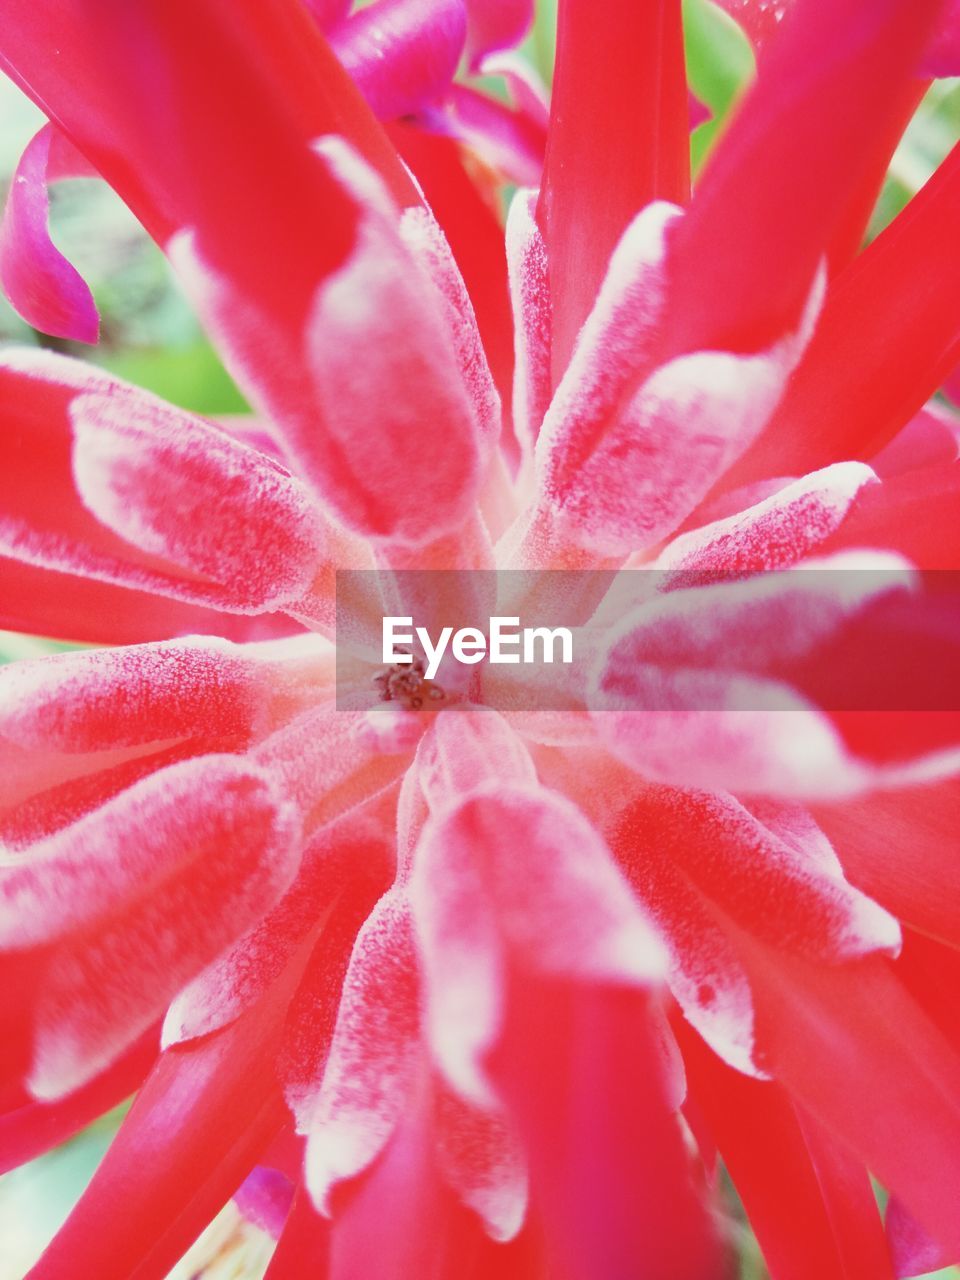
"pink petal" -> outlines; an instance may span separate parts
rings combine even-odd
[[[386,120],[412,114],[441,96],[453,80],[466,38],[466,16],[463,0],[377,0],[338,25],[330,35],[331,46],[377,117]]]
[[[4,935],[8,945],[54,944],[37,1001],[35,1058],[30,1078],[30,1090],[39,1098],[55,1098],[83,1083],[107,1064],[159,1016],[179,986],[264,914],[288,885],[300,860],[296,818],[257,770],[227,755],[178,764],[141,782],[93,814],[36,847],[4,873]]]
[[[320,1062],[326,1053],[339,987],[332,975],[345,969],[349,951],[360,924],[389,883],[393,857],[389,833],[375,817],[377,801],[353,810],[323,829],[306,845],[296,881],[276,906],[255,927],[183,988],[168,1009],[163,1030],[164,1047],[210,1033],[238,1018],[276,982],[289,964],[305,971],[293,1003],[288,1032],[298,1040],[291,1053],[311,1038]],[[327,1035],[321,1034],[319,987],[324,987],[333,1008]],[[312,1075],[312,1068],[305,1068],[301,1055],[296,1055],[298,1078]],[[293,1098],[294,1086],[289,1068],[284,1072],[289,1097]],[[297,1028],[298,1012],[302,1012],[306,1027]],[[320,929],[323,939],[313,944]],[[313,948],[307,960],[304,947]]]
[[[600,734],[614,752],[648,776],[681,784],[762,793],[821,795],[841,794],[875,784],[882,775],[848,748],[840,736],[843,716],[818,709],[876,704],[876,679],[885,668],[869,656],[881,637],[894,638],[899,596],[911,583],[901,561],[879,554],[829,562],[837,568],[857,566],[857,574],[787,573],[666,593],[645,604],[623,622],[597,666],[591,702]],[[857,675],[851,704],[843,703],[832,679],[838,671]],[[860,753],[873,757],[868,734],[879,727],[871,717],[859,741]],[[944,744],[912,742],[910,754],[922,757]],[[909,666],[910,640],[898,641],[894,659]]]
[[[478,491],[480,478],[478,428],[436,296],[413,263],[394,228],[398,217],[376,176],[336,139],[327,139],[321,149],[325,164],[365,205],[354,247],[347,260],[314,294],[302,339],[291,347],[233,292],[231,282],[214,274],[188,236],[170,250],[184,270],[192,271],[209,310],[218,317],[216,331],[241,360],[253,359],[265,343],[272,343],[282,370],[259,384],[257,398],[281,425],[305,473],[339,521],[365,536],[420,545],[462,523]],[[417,468],[418,484],[410,484],[410,459],[421,447],[425,420],[444,438],[444,448],[430,451],[430,466]],[[308,395],[304,393],[303,361],[307,361]]]
[[[775,409],[788,378],[807,344],[820,304],[820,289],[814,289],[800,328],[769,349],[751,357],[710,350],[678,358],[656,369],[640,386],[610,427],[588,444],[582,426],[578,438],[568,429],[561,435],[554,429],[553,406],[540,441],[554,447],[545,457],[542,485],[546,506],[568,540],[602,555],[622,555],[657,543],[676,528],[709,491],[715,481],[758,435]]]
[[[436,1059],[455,1090],[482,1103],[491,1097],[482,1074],[483,1058],[496,1042],[502,1028],[505,974],[508,961],[535,972],[645,985],[661,973],[661,951],[601,839],[579,811],[563,797],[530,784],[520,785],[497,781],[474,790],[466,798],[435,811],[420,837],[410,886],[423,958],[426,986],[426,1025]]]
[[[99,335],[99,316],[89,288],[75,269],[57,249],[50,238],[48,225],[49,203],[47,187],[52,145],[70,146],[55,135],[52,125],[45,125],[28,145],[12,178],[0,229],[0,285],[14,308],[33,327],[55,336],[95,344]]]
[[[518,45],[525,36],[533,21],[533,0],[466,0],[468,20],[467,49],[471,67],[475,69],[486,54]]]
[[[960,3],[956,0],[949,0],[944,4],[938,31],[925,53],[922,66],[922,74],[926,76],[948,77],[960,74]]]
[[[322,1213],[330,1214],[329,1197],[335,1184],[364,1170],[381,1152],[403,1114],[412,1085],[412,1075],[419,1057],[418,1035],[419,1013],[417,965],[407,902],[402,894],[393,890],[381,900],[358,935],[344,983],[334,1035],[324,1075],[309,1110],[306,1178],[311,1197]]]
[[[307,492],[275,462],[232,441],[225,433],[146,397],[112,390],[107,394],[89,392],[75,397],[69,408],[74,430],[74,472],[80,497],[100,521],[149,555],[166,559],[225,588],[228,602],[260,609],[273,608],[307,594],[316,576],[327,536]],[[214,518],[217,524],[217,539],[209,538],[202,522]],[[164,476],[163,488],[158,489],[157,476]]]
[[[252,733],[254,716],[265,704],[271,667],[223,641],[196,639],[125,648],[55,655],[0,668],[0,735],[23,746],[73,754],[222,733],[244,743]]]
[[[499,440],[502,416],[499,396],[488,364],[471,299],[446,237],[432,213],[426,208],[415,207],[405,210],[401,218],[400,235],[408,249],[434,283],[453,339],[462,381],[470,397],[481,437],[492,447]]]
[[[671,541],[657,560],[657,568],[670,571],[670,586],[695,584],[702,574],[705,580],[711,573],[756,572],[785,568],[810,555],[842,525],[864,487],[878,482],[873,470],[863,463],[838,463],[781,487],[771,496],[737,513],[686,533]]]
[[[281,1235],[293,1201],[294,1188],[284,1173],[266,1166],[258,1165],[247,1177],[232,1198],[245,1219],[276,1239]]]
[[[438,1160],[442,1176],[461,1201],[479,1215],[492,1239],[502,1242],[514,1239],[522,1227],[527,1209],[527,1179],[524,1153],[507,1115],[473,1107],[437,1081],[434,1087],[434,1122],[438,1147]]]
[[[514,430],[526,451],[532,451],[549,405],[552,393],[551,362],[551,305],[546,248],[535,216],[536,192],[519,190],[511,204],[506,225],[506,244],[511,294],[516,322],[515,338],[516,366],[513,399]]]
[[[11,426],[0,443],[0,492],[4,515],[0,525],[0,552],[38,567],[74,573],[222,608],[256,612],[284,596],[297,599],[319,574],[322,565],[323,525],[305,490],[272,460],[232,441],[225,433],[108,376],[52,353],[10,348],[0,362],[0,402]],[[207,518],[215,501],[220,538],[211,541],[197,512]]]
[[[959,1255],[928,1234],[898,1198],[894,1197],[888,1203],[886,1217],[886,1230],[897,1278],[920,1276],[951,1266]]]
[[[482,157],[508,181],[526,185],[536,185],[541,179],[546,143],[546,132],[543,126],[534,122],[523,112],[469,86],[454,84],[447,93],[445,114],[426,120],[439,129],[447,130]]]

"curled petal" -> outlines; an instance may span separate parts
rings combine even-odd
[[[427,208],[411,208],[403,212],[400,225],[401,236],[408,249],[435,285],[453,338],[462,379],[472,401],[475,416],[482,438],[494,445],[500,435],[501,419],[500,401],[485,354],[472,302],[448,242],[440,226]]]
[[[325,541],[323,526],[307,492],[272,460],[231,440],[224,432],[143,396],[83,393],[69,407],[74,430],[74,470],[81,498],[97,518],[147,554],[165,559],[223,587],[232,602],[247,601],[265,610],[306,594],[316,576]],[[209,538],[205,522],[216,520],[217,538]]]
[[[492,1239],[503,1242],[513,1239],[522,1227],[527,1207],[527,1181],[524,1154],[507,1115],[473,1107],[438,1082],[435,1088],[435,1119],[438,1147],[438,1161],[442,1175],[464,1203],[481,1217]]]
[[[36,1003],[36,1049],[29,1084],[34,1096],[53,1099],[83,1083],[108,1063],[159,1016],[178,987],[265,913],[287,887],[300,860],[297,818],[256,769],[226,755],[185,762],[144,780],[87,818],[37,846],[4,870],[4,942],[9,947],[52,943]]]
[[[377,0],[335,27],[330,38],[332,47],[375,114],[383,121],[414,113],[440,97],[453,80],[466,38],[466,16],[463,0]]]
[[[39,131],[28,145],[13,176],[0,229],[0,285],[14,308],[29,324],[45,333],[82,342],[96,343],[99,333],[99,316],[89,288],[77,271],[57,249],[50,238],[48,225],[49,205],[47,183],[54,176],[63,176],[51,172],[51,152],[55,147],[64,150],[70,146],[47,124]]]
[[[671,360],[650,375],[608,429],[586,453],[580,440],[580,466],[575,468],[569,455],[551,453],[543,483],[548,507],[570,541],[603,555],[622,555],[654,544],[673,531],[707,494],[716,480],[759,434],[779,402],[788,377],[806,346],[820,306],[823,280],[820,276],[811,293],[806,314],[798,330],[759,355],[745,356],[709,350]]]
[[[325,532],[308,493],[274,461],[234,441],[226,433],[102,373],[50,352],[10,348],[0,357],[0,407],[9,426],[0,440],[0,553],[40,569],[72,574],[218,608],[255,613],[285,595],[296,597],[321,574]],[[205,526],[214,502],[224,539],[210,539]],[[261,560],[257,539],[262,535],[272,553]]]
[[[257,705],[265,691],[270,667],[258,663],[227,642],[200,638],[185,641],[55,655],[0,668],[0,735],[21,745],[59,753],[80,754],[187,737],[224,734],[243,740],[250,735]]]
[[[427,983],[427,1029],[440,1066],[457,1091],[484,1104],[491,1095],[482,1075],[482,1061],[498,1039],[502,1026],[507,962],[536,972],[646,985],[662,974],[661,950],[599,836],[572,803],[532,785],[509,785],[491,782],[431,817],[420,838],[410,884]]]
[[[348,967],[328,1061],[310,1113],[306,1163],[306,1181],[312,1199],[321,1212],[330,1214],[330,1193],[335,1184],[364,1170],[384,1148],[402,1115],[413,1084],[413,1074],[418,1058],[419,986],[409,909],[403,895],[393,890],[381,900],[358,935]]]

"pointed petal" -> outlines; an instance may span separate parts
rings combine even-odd
[[[692,1091],[717,1142],[772,1274],[778,1280],[801,1280],[814,1274],[826,1280],[894,1280],[876,1200],[865,1168],[826,1140],[809,1118],[800,1118],[786,1093],[776,1084],[748,1080],[716,1059],[697,1038],[679,1028]]]
[[[416,918],[426,980],[426,1026],[437,1061],[455,1090],[482,1104],[491,1096],[483,1077],[483,1058],[496,1042],[502,1026],[507,961],[533,971],[589,980],[645,985],[662,974],[661,950],[600,837],[579,811],[563,797],[536,786],[497,782],[473,790],[467,797],[434,811],[422,834],[415,856],[410,891]]]
[[[419,1054],[418,1036],[419,1010],[417,963],[407,902],[402,894],[392,890],[378,904],[357,937],[344,983],[333,1040],[322,1082],[309,1108],[310,1112],[305,1179],[314,1203],[323,1213],[330,1214],[330,1193],[336,1184],[361,1172],[377,1157],[389,1140],[406,1107]]]
[[[316,1055],[310,1059],[313,1066],[326,1055],[342,977],[357,929],[389,882],[393,856],[392,842],[365,805],[320,831],[306,846],[295,883],[270,913],[182,990],[168,1009],[163,1030],[164,1046],[205,1035],[232,1022],[261,997],[289,964],[296,963],[298,952],[321,930],[322,940],[314,946],[289,1012],[287,1036],[294,1036],[297,1044],[284,1052],[295,1057],[301,1082],[305,1080],[302,1048],[305,1042]],[[288,1100],[295,1111],[295,1084],[289,1062],[283,1071]]]
[[[286,888],[300,860],[296,817],[258,770],[229,756],[212,756],[176,765],[144,780],[99,810],[20,857],[19,864],[4,869],[4,936],[7,946],[54,942],[36,1002],[36,1047],[29,1087],[38,1098],[55,1098],[87,1081],[158,1018],[178,987],[261,916]]]
[[[761,62],[757,82],[740,107],[701,178],[687,218],[671,238],[672,283],[668,348],[675,352],[721,347],[745,352],[763,348],[797,323],[819,264],[829,255],[836,235],[865,178],[877,168],[873,146],[887,147],[890,121],[903,120],[903,97],[937,17],[941,0],[838,0],[828,6],[800,4],[789,14]],[[771,277],[770,262],[782,264]],[[879,140],[865,147],[865,137]]]
[[[876,474],[865,463],[839,463],[794,481],[762,501],[734,514],[681,535],[666,546],[657,561],[656,568],[670,571],[670,586],[691,585],[709,578],[711,571],[725,574],[779,569],[792,565],[818,550],[844,523],[865,487],[878,484]],[[878,545],[870,537],[859,538],[854,534],[850,546]]]
[[[808,471],[833,461],[856,457],[868,459],[886,444],[934,394],[956,363],[960,328],[953,303],[960,285],[960,253],[950,232],[960,215],[960,150],[958,146],[904,211],[832,285],[816,333],[769,428],[727,480],[736,485],[760,476]],[[887,300],[897,297],[895,313],[891,316]],[[929,253],[931,244],[939,246],[936,254]]]
[[[50,238],[48,225],[49,203],[47,184],[52,176],[50,172],[51,149],[56,141],[53,126],[45,125],[29,143],[12,178],[0,228],[0,285],[14,309],[32,326],[54,336],[95,344],[99,334],[99,316],[89,288],[75,269],[57,249]]]
[[[559,8],[557,57],[546,162],[538,214],[550,255],[554,319],[554,383],[562,376],[581,326],[592,307],[615,245],[634,214],[656,198],[682,204],[689,192],[689,150],[686,85],[680,5],[676,0],[653,0],[639,5],[629,0],[610,0],[602,6],[585,6],[574,0],[563,0]]]

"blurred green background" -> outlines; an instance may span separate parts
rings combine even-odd
[[[244,410],[244,403],[174,282],[163,257],[120,202],[99,181],[81,180],[58,185],[52,195],[52,223],[56,242],[92,286],[102,319],[102,341],[96,349],[46,338],[27,327],[0,297],[0,341],[45,345],[88,359],[182,406],[210,416]],[[0,1280],[20,1280],[85,1186],[122,1118],[120,1111],[102,1119],[57,1151],[0,1179]],[[735,103],[754,73],[753,54],[735,24],[707,0],[684,0],[688,66],[692,89],[714,117],[694,131],[691,141],[694,172],[704,163]],[[870,230],[873,236],[888,223],[926,180],[960,136],[960,81],[944,80],[932,87],[895,156]],[[268,1240],[228,1210],[171,1275],[176,1280],[202,1276],[219,1280],[251,1280],[262,1275],[269,1253]],[[7,80],[0,77],[0,196],[4,192],[22,149],[44,118]],[[536,24],[523,49],[545,80],[550,81],[554,53],[556,0],[540,0]],[[729,1223],[741,1257],[741,1280],[764,1280],[767,1273],[731,1188],[726,1189]],[[45,640],[0,632],[0,663],[57,649]],[[960,1268],[937,1273],[938,1277],[960,1279]]]

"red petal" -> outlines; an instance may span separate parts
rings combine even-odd
[[[563,0],[559,10],[557,59],[545,171],[538,214],[548,247],[554,308],[554,383],[564,372],[580,327],[592,307],[613,249],[632,217],[654,198],[683,202],[689,191],[689,142],[681,15],[678,0],[653,0],[639,5],[632,0],[610,0],[598,6]]]
[[[900,1195],[926,1229],[956,1253],[960,1253],[956,1206],[960,1185],[960,1059],[902,988],[886,960],[872,957],[838,967],[817,966],[765,950],[761,951],[746,949],[757,1011],[757,1040],[761,1061],[792,1094],[858,1155],[887,1188]]]
[[[463,0],[377,0],[340,24],[331,35],[331,46],[377,117],[385,121],[412,114],[439,98],[450,84],[456,72],[466,37],[466,17]]]
[[[668,1280],[702,1280],[722,1273],[711,1226],[693,1184],[689,1159],[666,1097],[661,1051],[653,1027],[649,997],[643,992],[518,975],[510,991],[509,1022],[490,1066],[515,1115],[530,1159],[532,1192],[543,1216],[548,1250],[559,1272],[572,1280],[634,1275],[640,1258],[646,1275]]]
[[[701,178],[687,219],[672,239],[674,273],[668,348],[675,351],[720,347],[749,352],[764,346],[797,323],[816,271],[843,230],[853,202],[862,202],[862,186],[877,168],[876,149],[883,155],[890,147],[890,130],[904,119],[903,101],[942,0],[835,0],[830,5],[800,4],[791,12],[760,64],[759,77]]]
[[[810,1119],[798,1115],[785,1092],[775,1084],[750,1080],[721,1063],[694,1035],[678,1026],[692,1092],[715,1138],[773,1276],[778,1280],[804,1280],[815,1275],[826,1280],[892,1280],[893,1275],[876,1200],[865,1167],[833,1145]]]
[[[161,1280],[231,1195],[284,1122],[285,1110],[272,1071],[270,1058],[278,1011],[268,1003],[228,1030],[192,1047],[172,1049],[163,1054],[77,1207],[31,1273],[30,1280],[75,1280],[78,1275],[96,1276],[100,1280]]]
[[[551,354],[551,303],[546,249],[535,215],[535,192],[521,191],[515,195],[508,214],[506,238],[511,294],[516,326],[516,374],[513,399],[513,414],[515,430],[523,448],[532,451],[549,405],[552,393]]]
[[[817,809],[817,819],[830,838],[850,880],[879,901],[905,922],[955,945],[960,942],[960,865],[956,853],[957,832],[960,828],[960,782],[950,780],[934,785],[874,793],[868,798]]]
[[[952,232],[960,215],[960,150],[958,146],[904,211],[833,284],[809,349],[767,431],[729,477],[727,484],[739,484],[758,476],[808,471],[838,459],[872,457],[922,408],[956,364],[960,330],[954,301],[960,288],[960,258]],[[897,298],[895,311],[890,310],[889,299]]]
[[[0,231],[0,282],[8,299],[21,316],[35,328],[55,336],[91,343],[98,341],[99,317],[89,288],[75,269],[58,251],[50,238],[48,225],[49,201],[47,188],[51,150],[55,137],[52,127],[47,124],[33,139],[25,150],[11,181]]]
[[[328,1280],[329,1255],[331,1230],[329,1220],[315,1210],[304,1187],[299,1185],[290,1212],[267,1271],[263,1280],[303,1280],[305,1273],[313,1280]]]
[[[158,1051],[157,1032],[154,1027],[104,1072],[84,1086],[57,1102],[30,1102],[0,1117],[0,1172],[6,1172],[61,1144],[106,1112],[117,1106],[138,1089],[156,1060]]]

